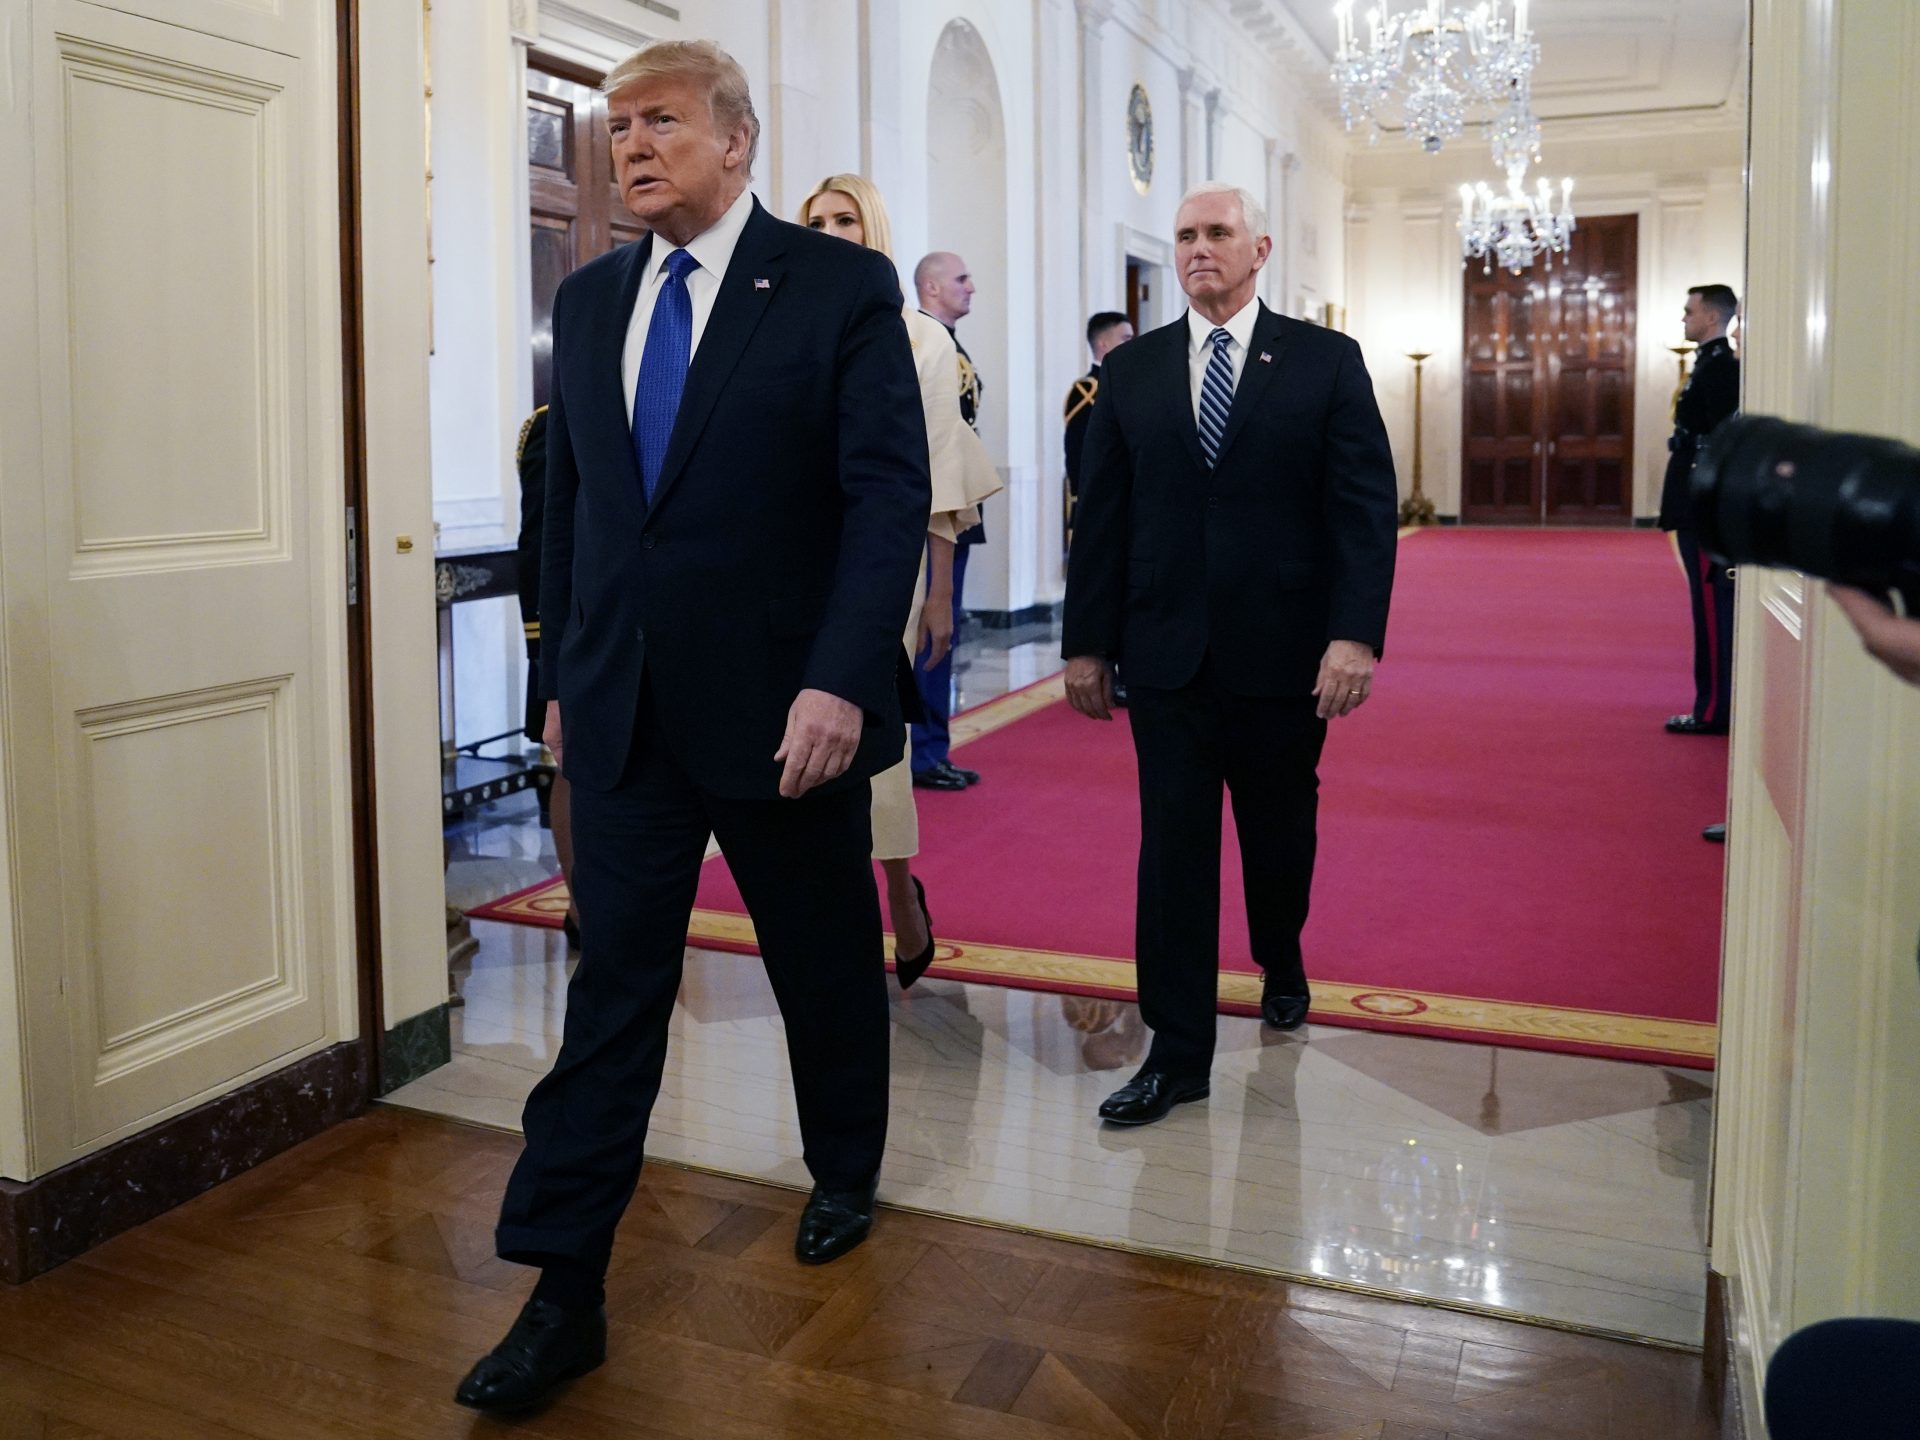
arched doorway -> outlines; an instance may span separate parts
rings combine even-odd
[[[1008,451],[1008,223],[1006,127],[994,66],[981,34],[965,20],[954,20],[942,32],[933,56],[928,93],[928,249],[952,251],[966,259],[977,287],[972,312],[958,327],[960,339],[977,365],[985,387],[979,425],[989,453],[1004,466]],[[1013,490],[989,503],[988,543],[977,549],[968,573],[967,602],[971,608],[1006,608],[1008,589],[1008,560],[1012,509],[1032,502]],[[919,257],[901,256],[904,270]]]

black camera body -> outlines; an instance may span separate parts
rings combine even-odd
[[[1729,563],[1786,568],[1901,599],[1907,614],[1920,613],[1920,449],[1883,437],[1835,432],[1774,417],[1736,414],[1705,437],[1689,484],[1689,511],[1704,548]]]

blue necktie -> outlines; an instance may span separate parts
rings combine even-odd
[[[1213,351],[1203,378],[1197,423],[1199,440],[1210,469],[1215,465],[1229,414],[1233,396],[1232,362],[1228,350],[1231,337],[1227,329],[1216,327],[1209,336]]]
[[[651,317],[636,385],[632,423],[632,435],[646,502],[652,502],[679,409],[689,367],[692,336],[692,308],[685,277],[700,263],[685,249],[669,253],[664,262],[665,275]]]

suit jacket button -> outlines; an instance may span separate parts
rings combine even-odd
[[[645,632],[643,627],[636,627],[636,633],[635,637],[637,642],[644,643],[645,639]]]
[[[654,548],[655,544],[655,538],[651,535],[647,535],[642,537],[641,546],[644,550],[650,550]]]

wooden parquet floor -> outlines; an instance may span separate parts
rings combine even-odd
[[[532,1277],[492,1257],[490,1225],[518,1138],[383,1109],[344,1125],[30,1284],[0,1291],[0,1437],[179,1439],[492,1436],[702,1440],[876,1437],[1134,1437],[1176,1440],[1688,1440],[1712,1436],[1697,1357],[890,1211],[856,1254],[819,1270],[800,1267],[789,1253],[801,1195],[651,1166],[625,1223],[609,1288],[610,1361],[549,1409],[512,1427],[457,1409],[448,1398],[461,1373],[510,1325]]]

